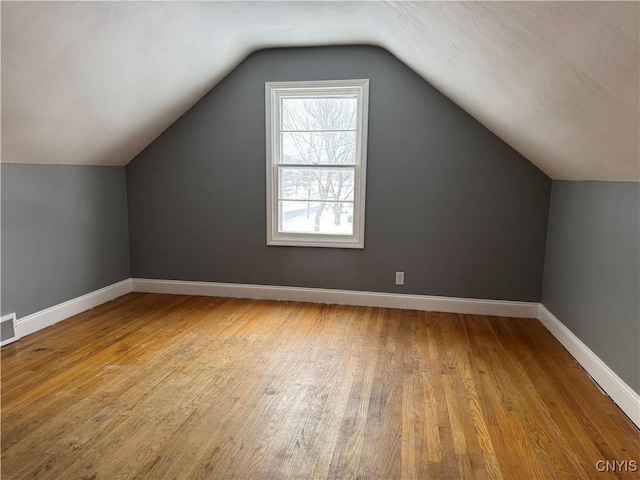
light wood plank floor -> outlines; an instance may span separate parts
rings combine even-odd
[[[132,293],[2,348],[2,479],[15,479],[294,479],[326,478],[433,479],[638,478],[638,473],[600,473],[595,465],[600,460],[640,460],[640,434],[631,422],[594,384],[557,341],[535,320],[354,307]]]

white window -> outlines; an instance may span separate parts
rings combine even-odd
[[[305,82],[266,82],[267,196],[267,244],[321,247],[364,248],[365,184],[368,105],[368,80],[336,80]]]

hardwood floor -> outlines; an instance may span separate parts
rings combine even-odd
[[[582,369],[538,321],[518,319],[356,307],[132,293],[2,348],[2,479],[240,479],[323,478],[432,479],[639,478],[640,472],[600,473],[597,461],[640,461],[640,434],[627,417],[596,387]]]

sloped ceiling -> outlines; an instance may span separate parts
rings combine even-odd
[[[372,44],[386,48],[554,179],[640,181],[639,3],[633,2],[152,2],[2,2],[2,162],[104,165],[124,165],[253,51],[267,47],[342,44]]]

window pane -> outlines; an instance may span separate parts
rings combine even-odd
[[[353,235],[353,202],[318,202],[296,201],[279,201],[280,216],[279,231],[286,233],[297,233],[343,235]]]
[[[357,98],[353,97],[306,97],[288,98],[284,97],[282,101],[282,130],[355,130],[357,125]]]
[[[356,160],[356,132],[332,132],[300,133],[282,132],[282,163],[303,164],[354,164]]]
[[[307,168],[281,167],[279,171],[279,184],[280,188],[279,199],[313,200],[318,201],[327,200],[336,201],[341,200],[354,201],[354,168]]]

